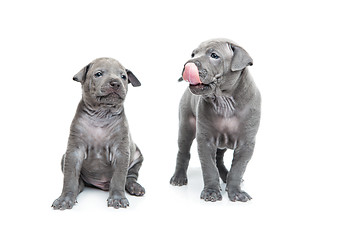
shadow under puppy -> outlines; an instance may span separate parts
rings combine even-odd
[[[179,119],[178,152],[175,172],[170,181],[171,185],[181,186],[187,184],[187,170],[190,158],[190,148],[195,136],[197,140],[199,157],[201,162],[204,184],[204,188],[200,197],[206,201],[216,201],[222,199],[220,189],[219,176],[226,184],[226,190],[231,201],[247,201],[251,198],[240,186],[247,164],[252,156],[255,144],[255,137],[259,126],[260,118],[261,99],[260,94],[247,68],[252,65],[253,61],[246,51],[231,40],[223,39],[214,39],[202,43],[193,52],[190,60],[185,64],[182,76],[179,80],[184,80],[190,84],[183,95],[179,106]],[[230,171],[224,166],[223,157],[226,149],[234,149],[233,159]]]
[[[67,149],[61,161],[61,168],[64,174],[63,190],[60,197],[54,201],[52,208],[57,209],[71,209],[76,202],[77,195],[83,190],[84,186],[90,186],[99,188],[103,190],[109,190],[108,206],[116,208],[130,206],[125,194],[125,189],[132,195],[141,196],[145,194],[145,190],[137,181],[139,170],[143,161],[143,157],[139,149],[132,140],[124,110],[124,102],[128,89],[128,82],[135,87],[142,85],[133,73],[125,68],[115,59],[107,58],[99,58],[90,63],[74,76],[73,80],[80,82],[82,86],[82,97],[71,125]]]

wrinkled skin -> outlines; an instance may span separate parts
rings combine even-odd
[[[109,190],[108,206],[116,208],[125,208],[130,205],[125,195],[125,189],[132,195],[141,196],[145,193],[145,189],[137,182],[138,172],[143,161],[143,157],[139,149],[132,140],[124,110],[124,102],[128,89],[128,82],[135,86],[141,86],[139,82],[132,72],[126,69],[116,60],[108,58],[95,59],[72,78],[82,84],[82,99],[79,104],[71,126],[67,149],[62,159],[61,165],[64,176],[63,190],[59,198],[54,201],[52,208],[61,210],[71,209],[76,202],[76,198],[85,186],[97,187],[103,190]]]
[[[198,150],[203,175],[204,187],[200,197],[206,201],[217,201],[222,199],[219,177],[226,183],[226,190],[231,201],[240,201],[245,202],[251,199],[250,195],[243,191],[240,186],[247,164],[252,156],[255,144],[255,137],[258,130],[260,119],[261,99],[260,94],[247,68],[252,65],[252,60],[246,51],[230,40],[222,39],[214,39],[202,43],[192,52],[192,58],[186,63],[194,63],[197,67],[200,80],[185,80],[196,85],[190,84],[183,95],[179,106],[179,121],[178,150],[175,172],[170,181],[172,185],[180,186],[186,185],[188,181],[186,173],[190,158],[190,148],[195,137],[198,145]],[[223,158],[226,149],[234,149],[232,164],[229,172],[224,165]],[[189,75],[196,75],[196,72]]]

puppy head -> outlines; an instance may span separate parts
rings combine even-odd
[[[182,79],[190,83],[189,89],[192,93],[198,95],[206,95],[228,91],[233,87],[237,80],[235,76],[239,76],[243,69],[248,66],[251,66],[253,61],[246,51],[231,40],[223,39],[214,39],[201,43],[192,53],[191,58],[184,66],[182,77]]]
[[[141,84],[134,74],[129,70],[125,69],[117,60],[110,58],[98,58],[91,62],[77,73],[72,79],[82,84],[83,100],[86,104],[96,110],[100,108],[116,108],[122,105],[125,99],[128,89],[128,83],[130,83],[134,86],[140,86]]]

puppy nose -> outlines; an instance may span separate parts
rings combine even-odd
[[[111,82],[109,83],[112,88],[114,89],[118,89],[119,88],[121,83],[120,82],[116,80],[111,80],[113,81],[109,81]]]
[[[196,61],[194,62],[197,67],[199,68],[201,65],[202,64],[198,61]]]

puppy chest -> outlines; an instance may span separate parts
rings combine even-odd
[[[220,118],[216,120],[214,126],[215,134],[215,139],[216,145],[220,148],[226,148],[233,149],[236,147],[240,130],[241,130],[241,125],[238,119],[236,118]]]
[[[235,117],[230,117],[232,118],[218,118],[214,119],[214,127],[219,133],[230,134],[236,134],[240,129],[240,123],[239,119]]]
[[[113,134],[110,127],[108,125],[100,126],[91,122],[91,120],[84,118],[80,118],[78,126],[78,130],[81,134],[81,138],[86,141],[86,143],[90,146],[107,146]]]
[[[108,146],[90,145],[87,149],[87,157],[85,160],[86,162],[91,163],[95,163],[95,164],[99,163],[105,165],[109,165],[111,161],[112,154],[109,147]]]
[[[110,133],[106,128],[96,127],[87,126],[86,129],[87,138],[90,144],[95,145],[101,145],[109,140],[109,137]]]

